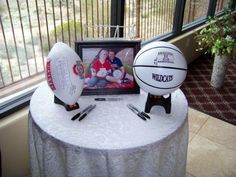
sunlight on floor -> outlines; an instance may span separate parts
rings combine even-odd
[[[236,176],[236,126],[230,124],[193,109],[189,107],[189,139],[188,154],[186,171],[186,177],[231,177]]]

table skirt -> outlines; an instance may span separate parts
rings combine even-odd
[[[188,142],[188,123],[187,118],[184,123],[178,130],[162,140],[152,144],[126,149],[92,149],[80,147],[65,143],[50,136],[43,132],[37,124],[35,124],[30,113],[29,114],[29,136],[30,156],[32,177],[184,177],[185,173]]]

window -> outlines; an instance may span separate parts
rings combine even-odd
[[[217,14],[217,13],[222,11],[224,8],[224,6],[225,8],[228,2],[228,0],[218,0],[216,6],[215,14]]]
[[[108,36],[109,31],[98,25],[109,25],[110,17],[110,0],[81,0],[77,1],[63,0],[52,0],[48,1],[42,0],[27,0],[23,1],[17,0],[15,1],[5,0],[0,2],[0,109],[0,113],[10,104],[8,100],[12,100],[12,96],[16,93],[17,101],[20,96],[17,92],[21,90],[27,89],[45,79],[44,75],[45,63],[49,51],[53,44],[58,41],[62,41],[74,48],[74,41],[90,37],[103,37]],[[92,26],[97,26],[96,28],[92,28]]]
[[[48,53],[53,44],[58,41],[64,42],[74,48],[74,41],[89,38],[107,38],[111,37],[112,31],[110,27],[111,24],[125,26],[122,31],[122,35],[127,38],[141,38],[146,43],[152,40],[170,38],[178,35],[183,32],[183,28],[191,24],[193,28],[196,22],[206,20],[207,15],[219,14],[227,4],[227,0],[118,0],[59,0],[52,0],[48,1],[42,0],[30,0],[20,1],[0,0],[0,109],[5,108],[3,101],[5,97],[36,84],[44,80],[44,68]],[[16,100],[20,100],[20,95],[18,95]],[[234,1],[234,9],[235,7],[235,0]],[[7,102],[8,106],[11,103]]]
[[[163,0],[126,0],[125,9],[125,26],[127,27],[125,32],[125,36],[129,37],[129,36],[143,39],[144,40],[152,39],[153,37],[165,34],[165,33],[172,32],[173,27],[174,11],[175,13],[176,0],[167,0],[169,1]]]
[[[209,1],[203,0],[186,0],[185,10],[184,12],[184,16],[183,25],[185,25],[189,23],[193,22],[202,18],[203,18],[207,17],[208,7]]]

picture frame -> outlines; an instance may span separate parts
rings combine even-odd
[[[140,89],[134,78],[133,73],[133,61],[136,55],[140,49],[140,40],[120,40],[99,40],[79,41],[75,42],[75,51],[80,57],[83,63],[84,69],[84,75],[85,77],[84,82],[84,86],[83,90],[82,95],[98,95],[133,94],[140,94]]]

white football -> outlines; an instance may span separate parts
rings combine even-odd
[[[145,91],[151,94],[156,95],[165,95],[170,93],[174,91],[179,88],[182,84],[186,77],[187,71],[187,63],[183,54],[177,47],[170,43],[164,42],[158,41],[160,42],[153,42],[144,46],[137,54],[134,60],[133,67],[133,71],[135,79],[138,85]]]
[[[46,70],[47,81],[49,86],[56,96],[62,101],[67,104],[71,105],[76,103],[83,90],[84,78],[84,69],[80,58],[73,49],[72,49],[67,45],[61,42],[57,42],[52,48],[48,55]]]

